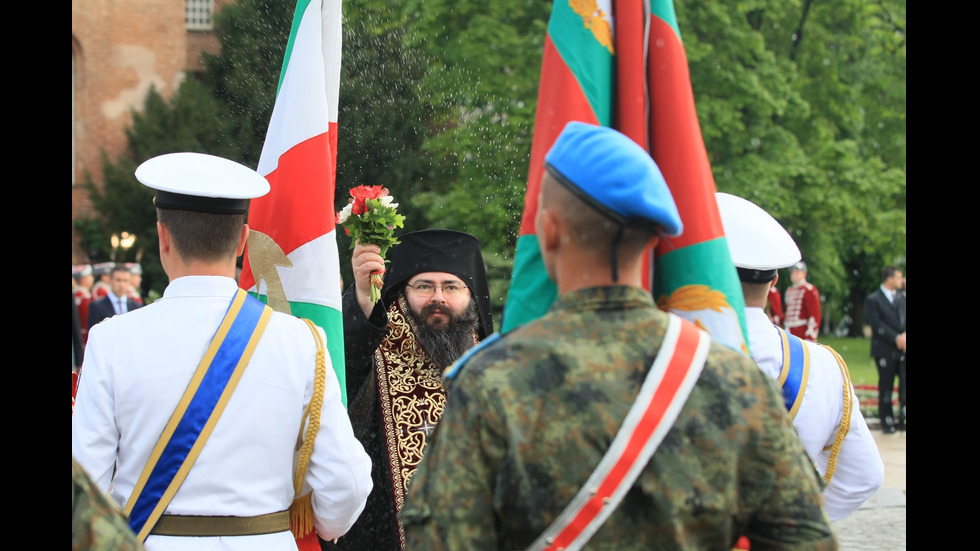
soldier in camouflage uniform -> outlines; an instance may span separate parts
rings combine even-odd
[[[145,549],[130,528],[120,507],[100,490],[72,456],[72,551],[137,551]]]
[[[641,286],[643,250],[681,231],[680,217],[659,171],[646,152],[616,130],[570,122],[547,155],[536,225],[544,265],[558,288],[559,298],[545,316],[482,344],[448,370],[448,404],[417,471],[401,516],[408,549],[527,549],[574,498],[608,450],[664,342],[668,318]],[[755,549],[837,549],[837,543],[821,504],[821,482],[790,424],[779,394],[751,359],[723,345],[711,341],[704,366],[661,444],[611,514],[588,541],[589,548],[726,550],[747,534]]]

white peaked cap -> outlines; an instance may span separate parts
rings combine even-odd
[[[262,196],[269,192],[270,186],[267,180],[254,170],[236,162],[224,158],[200,153],[181,152],[162,155],[147,160],[136,169],[135,176],[143,184],[158,191],[153,203],[159,208],[230,214],[246,212],[249,199]]]
[[[718,192],[716,197],[732,261],[737,268],[764,271],[770,271],[788,267],[801,260],[801,253],[794,240],[778,221],[757,205],[747,200],[730,194]]]

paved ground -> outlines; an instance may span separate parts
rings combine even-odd
[[[878,445],[885,471],[884,482],[880,490],[854,513],[834,524],[838,534],[841,551],[904,551],[906,547],[906,432],[898,432],[891,434],[884,434],[876,426],[872,426],[872,433]]]

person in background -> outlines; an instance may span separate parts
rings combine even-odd
[[[91,288],[92,301],[97,300],[105,297],[111,289],[111,272],[115,266],[115,262],[103,262],[93,265],[93,270],[95,281]]]
[[[883,482],[884,469],[877,445],[860,410],[860,402],[851,382],[848,368],[837,352],[826,346],[801,339],[788,333],[769,320],[763,311],[767,299],[778,280],[778,271],[800,260],[800,252],[790,234],[770,215],[754,203],[731,194],[717,193],[716,198],[732,260],[737,269],[745,302],[745,313],[750,353],[763,372],[775,381],[780,381],[787,410],[808,454],[816,464],[827,485],[823,491],[826,512],[833,522],[851,514],[878,491]]]
[[[785,290],[785,314],[784,327],[792,334],[802,339],[817,342],[819,334],[821,321],[821,304],[819,290],[811,283],[807,281],[808,268],[805,262],[799,261],[788,268],[792,285]]]
[[[131,528],[149,549],[294,550],[298,547],[291,529],[291,505],[310,514],[293,517],[296,522],[309,521],[321,537],[333,539],[344,535],[362,511],[371,488],[370,459],[353,434],[326,346],[324,331],[307,320],[277,312],[239,288],[234,279],[236,260],[242,255],[250,232],[245,220],[249,200],[269,192],[268,181],[252,169],[226,159],[198,153],[174,153],[152,158],[137,167],[136,178],[155,192],[160,261],[170,280],[161,299],[125,315],[110,318],[91,328],[72,419],[72,453],[98,486],[125,509]]]
[[[89,309],[92,299],[91,290],[94,283],[94,272],[92,266],[88,264],[72,265],[73,288],[72,289],[73,295],[78,312],[82,341],[83,346],[87,339],[88,321],[88,315]]]
[[[767,300],[767,314],[770,320],[773,324],[781,327],[784,320],[784,313],[781,296],[778,288],[774,285],[772,285],[769,290]]]
[[[82,365],[84,349],[84,345],[82,331],[82,326],[74,294],[72,297],[72,344],[73,348],[72,363],[72,369],[73,373],[78,371]]]
[[[390,250],[391,257],[378,303],[370,303],[370,272],[386,269],[377,246],[356,244],[352,254],[354,282],[343,295],[343,304],[348,410],[355,433],[372,458],[374,488],[365,510],[350,532],[336,543],[322,542],[321,548],[382,551],[401,549],[402,535],[397,515],[431,431],[438,424],[446,399],[441,377],[445,368],[493,331],[489,288],[480,240],[469,234],[444,228],[405,233]]]
[[[87,324],[90,329],[103,320],[116,315],[120,315],[141,308],[142,304],[128,297],[130,290],[130,270],[122,264],[117,264],[112,269],[110,275],[110,290],[103,298],[94,300],[89,307]]]
[[[555,548],[640,549],[725,550],[744,533],[765,549],[837,549],[836,538],[822,506],[821,483],[790,422],[775,386],[747,356],[715,340],[688,321],[659,309],[642,285],[645,251],[682,232],[680,216],[662,174],[645,150],[615,129],[571,121],[546,155],[535,225],[544,267],[557,286],[558,298],[547,314],[504,334],[488,338],[447,372],[448,402],[413,481],[401,515],[408,550],[531,549]]]
[[[142,276],[143,272],[140,264],[135,262],[129,262],[124,265],[130,270],[130,288],[127,294],[128,297],[142,305],[144,301],[142,294]]]
[[[864,305],[866,322],[871,326],[871,339],[870,354],[874,359],[878,373],[878,411],[883,433],[893,433],[897,430],[906,431],[906,295],[903,289],[903,272],[895,266],[886,266],[882,273],[882,282],[879,288],[867,297]],[[893,404],[893,392],[896,376],[898,380],[898,398],[899,404],[897,424]]]

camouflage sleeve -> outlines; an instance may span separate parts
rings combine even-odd
[[[139,551],[145,549],[130,528],[122,511],[117,504],[101,492],[81,466],[73,457],[72,462],[72,550],[113,551]]]
[[[499,470],[506,448],[501,432],[494,428],[500,421],[479,385],[479,378],[474,376],[474,360],[458,377],[448,397],[445,411],[427,446],[423,459],[413,478],[400,518],[404,527],[407,549],[446,550],[497,549],[494,508],[495,473]]]

